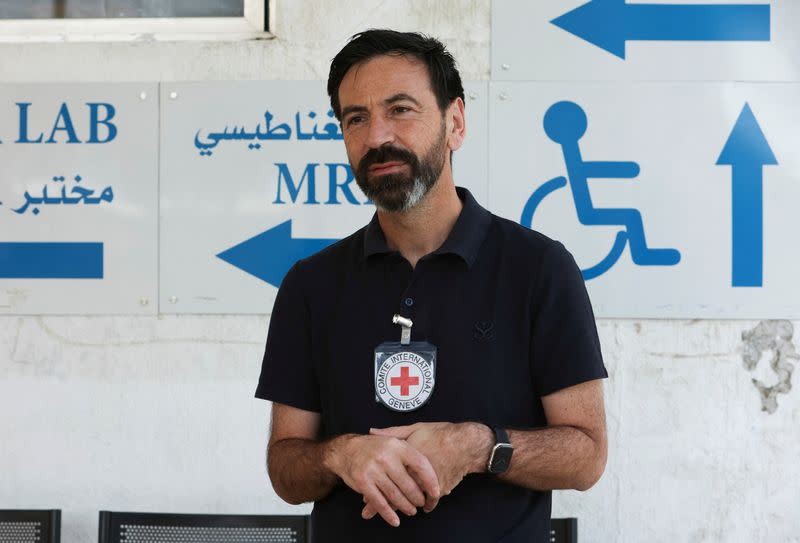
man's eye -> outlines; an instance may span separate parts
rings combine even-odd
[[[396,106],[393,110],[394,113],[401,114],[410,111],[410,108],[403,106]]]
[[[359,115],[355,115],[348,118],[347,122],[347,126],[351,126],[359,124],[363,122],[364,121],[364,117]]]

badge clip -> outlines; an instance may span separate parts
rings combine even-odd
[[[411,340],[411,329],[413,322],[408,318],[402,316],[398,314],[395,314],[392,320],[393,324],[398,324],[402,327],[401,332],[401,339],[400,343],[403,345],[409,345]]]

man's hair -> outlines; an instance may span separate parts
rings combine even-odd
[[[458,97],[464,100],[464,92],[462,82],[453,57],[441,42],[431,37],[419,33],[401,32],[385,29],[370,29],[353,36],[347,44],[334,58],[331,63],[327,87],[331,102],[331,106],[336,116],[340,120],[341,109],[338,93],[342,81],[348,71],[354,66],[379,55],[410,55],[423,62],[427,67],[432,90],[436,98],[439,108],[443,112],[450,103]]]

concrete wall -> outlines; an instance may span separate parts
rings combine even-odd
[[[310,508],[286,506],[270,489],[263,464],[269,406],[253,398],[268,321],[267,317],[6,317],[0,317],[0,508],[62,508],[63,543],[96,541],[98,509],[236,513],[305,513]],[[605,476],[590,492],[556,492],[553,515],[579,517],[581,542],[675,542],[800,541],[800,462],[800,399],[790,388],[791,368],[799,363],[793,322],[602,320],[598,324],[610,377],[606,390],[611,455]],[[489,78],[490,1],[352,1],[347,3],[318,0],[276,0],[275,39],[243,42],[154,42],[0,45],[0,81],[155,81],[273,79],[325,79],[330,59],[350,35],[365,28],[386,26],[424,31],[442,38],[456,56],[466,81]]]

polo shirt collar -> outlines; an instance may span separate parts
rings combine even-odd
[[[458,186],[456,190],[459,197],[462,201],[463,207],[456,222],[444,243],[431,254],[455,254],[459,256],[471,267],[476,259],[480,247],[486,235],[491,219],[491,214],[478,203],[467,189]],[[366,228],[364,242],[364,257],[394,252],[387,244],[376,213]]]

